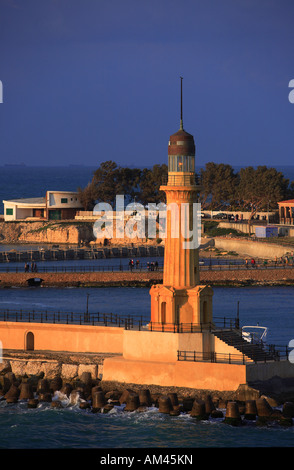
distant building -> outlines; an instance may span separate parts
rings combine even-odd
[[[29,220],[61,220],[74,219],[77,212],[83,208],[78,196],[78,192],[58,191],[47,191],[45,197],[28,198],[9,200],[3,200],[4,208],[4,221]]]
[[[286,200],[278,202],[279,210],[279,222],[280,224],[284,224],[293,225],[294,223],[294,199],[290,199],[292,200]]]

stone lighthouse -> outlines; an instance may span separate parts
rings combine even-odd
[[[200,285],[199,268],[199,244],[197,236],[201,222],[199,212],[198,195],[200,188],[196,182],[195,165],[195,144],[193,136],[184,130],[183,121],[182,78],[181,80],[181,108],[180,129],[170,136],[168,147],[168,179],[166,184],[159,189],[165,191],[167,207],[166,216],[166,230],[164,262],[163,284],[153,286],[150,291],[151,299],[151,329],[161,328],[167,330],[176,326],[181,329],[191,324],[208,328],[212,322],[212,288]]]

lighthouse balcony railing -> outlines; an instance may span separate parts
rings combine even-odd
[[[171,186],[198,186],[199,184],[200,179],[198,175],[194,173],[192,174],[177,174],[179,175],[173,174],[165,175],[162,180],[162,183],[165,187],[166,185]]]

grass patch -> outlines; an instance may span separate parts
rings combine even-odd
[[[240,236],[240,237],[244,236],[248,235],[244,233],[232,228],[222,228],[218,227],[219,223],[215,221],[207,221],[205,222],[204,223],[204,233],[209,236],[213,237],[229,235]]]

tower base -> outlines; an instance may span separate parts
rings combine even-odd
[[[212,325],[212,303],[213,289],[209,286],[205,286],[198,285],[194,287],[186,288],[179,288],[163,285],[155,285],[150,288],[151,302],[151,324],[189,324],[207,326]]]

